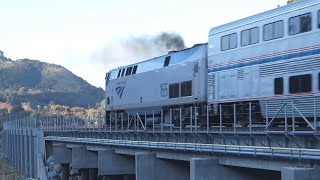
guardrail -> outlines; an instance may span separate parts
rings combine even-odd
[[[264,157],[276,157],[287,158],[316,160],[320,160],[320,149],[313,149],[291,148],[270,147],[254,146],[225,145],[217,144],[186,143],[162,142],[140,141],[117,140],[103,139],[84,138],[66,137],[47,136],[44,140],[51,141],[88,144],[95,145],[105,145],[114,146],[152,149],[171,150],[189,151],[199,153],[215,153],[243,155],[250,155]]]

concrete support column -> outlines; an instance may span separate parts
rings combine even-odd
[[[307,168],[289,167],[285,167],[281,169],[281,180],[315,180],[319,179],[320,175],[320,169],[311,168]]]
[[[97,180],[98,174],[98,169],[96,168],[90,168],[89,171],[89,180]]]
[[[158,180],[164,180],[162,179],[171,180],[183,180],[188,179],[190,178],[189,171],[189,162],[181,161],[170,160],[160,159],[157,158],[155,153],[138,153],[135,155],[136,169],[136,179],[141,180],[151,180],[149,179]]]
[[[89,169],[85,168],[86,169],[82,169],[78,170],[80,171],[80,180],[89,180]]]
[[[135,174],[135,160],[134,156],[118,154],[113,150],[111,149],[109,150],[99,150],[98,153],[98,174],[101,175],[105,175],[109,176],[116,175],[122,175]]]
[[[29,168],[29,164],[28,166],[30,160],[29,159],[29,155],[28,157],[29,151],[29,145],[30,145],[28,141],[29,140],[28,138],[28,134],[27,130],[23,130],[24,144],[24,150],[23,148],[24,154],[24,163],[23,161],[24,165],[24,173],[28,178],[29,176],[29,171],[28,173]]]
[[[61,164],[62,168],[61,175],[61,180],[69,180],[69,171],[70,173],[69,168],[69,164]]]

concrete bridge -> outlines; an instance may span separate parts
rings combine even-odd
[[[83,123],[83,119],[70,118],[66,119],[28,119],[11,121],[5,123],[2,135],[5,152],[12,165],[29,177],[42,179],[46,179],[46,173],[43,163],[50,156],[54,156],[54,163],[62,165],[62,179],[69,179],[69,168],[78,169],[80,173],[80,179],[135,179],[142,180],[159,179],[178,180],[190,179],[194,180],[235,179],[286,179],[320,179],[320,145],[319,132],[317,128],[317,121],[311,124],[315,126],[296,130],[294,126],[288,124],[271,129],[268,122],[264,126],[252,125],[245,127],[238,126],[235,121],[233,127],[221,126],[213,126],[208,123],[203,126],[197,126],[197,118],[193,119],[193,125],[182,126],[181,120],[179,126],[152,123],[147,125],[146,120],[135,115],[131,123],[123,123],[130,118],[124,119],[122,115],[118,115],[119,119],[114,119],[109,122],[99,118],[94,124]]]

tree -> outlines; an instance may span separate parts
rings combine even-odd
[[[288,0],[287,3],[288,4],[300,1],[298,0]]]

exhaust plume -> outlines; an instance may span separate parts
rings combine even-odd
[[[170,32],[163,32],[155,36],[148,35],[144,36],[134,37],[108,45],[95,55],[95,59],[101,61],[105,68],[110,70],[111,69],[145,60],[162,55],[166,54],[170,51],[176,51],[181,50],[186,48],[183,38],[179,34]]]

